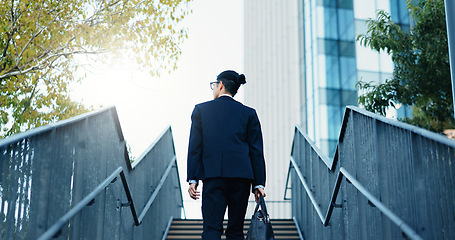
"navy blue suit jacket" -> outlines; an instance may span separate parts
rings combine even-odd
[[[255,110],[240,103],[228,96],[222,96],[217,99],[196,105],[191,116],[192,121],[188,153],[187,168],[187,181],[192,180],[203,180],[209,178],[223,177],[226,178],[240,178],[251,179],[253,186],[261,185],[265,186],[265,164],[263,152],[263,142],[261,128],[259,120]]]

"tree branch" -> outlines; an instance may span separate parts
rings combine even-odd
[[[49,66],[49,64],[43,64],[46,62],[50,61],[54,62],[57,58],[59,58],[63,56],[68,56],[78,54],[96,54],[105,53],[105,51],[72,51],[74,52],[60,53],[51,55],[44,59],[39,63],[24,70],[12,71],[2,75],[0,75],[0,80],[2,79],[29,73],[30,72],[43,69],[47,66]]]
[[[32,92],[26,104],[25,105],[23,110],[21,114],[19,115],[22,116],[24,114],[27,109],[31,104],[31,100],[32,100],[35,94],[36,90],[39,80],[39,78],[35,80],[34,86]]]
[[[19,55],[17,56],[16,61],[16,66],[18,66],[23,54],[33,40],[38,36],[54,22],[55,22],[58,16],[58,12],[56,13],[54,18],[44,27],[41,27],[39,31],[38,30],[39,21],[41,17],[42,9],[42,5],[44,1],[41,1],[39,14],[35,23],[35,29],[34,33],[31,37],[27,43],[23,48]],[[60,4],[61,0],[57,3]]]
[[[12,37],[14,34],[14,29],[13,32],[11,34],[7,33],[6,33],[8,37],[8,39],[6,43],[5,47],[3,51],[3,54],[0,60],[1,62],[6,57],[8,48],[9,48],[9,45],[11,41]],[[5,61],[0,68],[0,72],[2,72],[6,67],[7,61]]]

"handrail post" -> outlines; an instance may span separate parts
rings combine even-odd
[[[123,170],[120,174],[121,180],[122,180],[122,184],[126,194],[128,202],[131,203],[129,206],[133,217],[134,223],[136,226],[140,225],[140,221],[138,219],[137,214],[132,197],[130,192],[126,178],[124,173]]]
[[[324,222],[323,221],[324,226],[328,226],[328,222],[330,221],[333,210],[339,191],[341,184],[342,178],[343,180],[343,175],[341,171],[339,171],[337,176],[336,183],[333,190],[331,197],[330,203],[328,207],[328,208]]]
[[[290,200],[291,199],[286,197],[287,195],[287,191],[292,188],[288,188],[289,182],[290,173],[292,168],[292,162],[289,163],[288,172],[287,174],[285,187],[284,198],[282,199],[286,200]]]

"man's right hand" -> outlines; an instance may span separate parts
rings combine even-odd
[[[191,198],[195,200],[199,199],[200,193],[201,192],[197,191],[197,184],[195,183],[191,183],[189,186],[189,187],[188,191]]]

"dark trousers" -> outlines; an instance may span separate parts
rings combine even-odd
[[[236,178],[211,178],[203,181],[202,200],[203,230],[202,239],[207,240],[215,240],[220,239],[223,232],[223,221],[226,208],[228,206],[228,225],[225,233],[228,240],[233,240],[244,239],[243,229],[246,210],[247,208],[250,191],[251,180]]]

